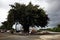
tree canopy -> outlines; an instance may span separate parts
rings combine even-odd
[[[8,27],[12,27],[12,25],[16,22],[18,22],[23,25],[24,30],[26,33],[28,29],[29,32],[29,26],[35,27],[33,26],[36,26],[34,25],[43,27],[47,26],[48,22],[49,19],[47,14],[46,13],[42,8],[38,8],[39,6],[38,5],[34,5],[30,2],[28,5],[16,3],[13,5],[9,5],[11,6],[11,10],[10,8],[8,16],[7,19],[7,21]]]

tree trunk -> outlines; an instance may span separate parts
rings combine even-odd
[[[29,33],[29,26],[24,26],[23,25],[24,33]]]

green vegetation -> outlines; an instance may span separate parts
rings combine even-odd
[[[11,27],[9,27],[7,21],[2,22],[3,25],[0,27],[1,29],[5,29],[9,30],[13,28]]]
[[[51,29],[52,28],[47,29],[47,30],[55,32],[60,32],[60,24],[58,24],[57,27],[55,27]]]

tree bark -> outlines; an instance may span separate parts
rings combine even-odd
[[[24,26],[23,25],[24,33],[29,33],[29,26]]]

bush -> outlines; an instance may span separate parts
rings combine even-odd
[[[60,32],[60,28],[55,28],[51,29],[51,31],[56,32]]]
[[[60,32],[60,28],[56,27],[52,29],[50,28],[46,29],[49,31],[58,32]]]

